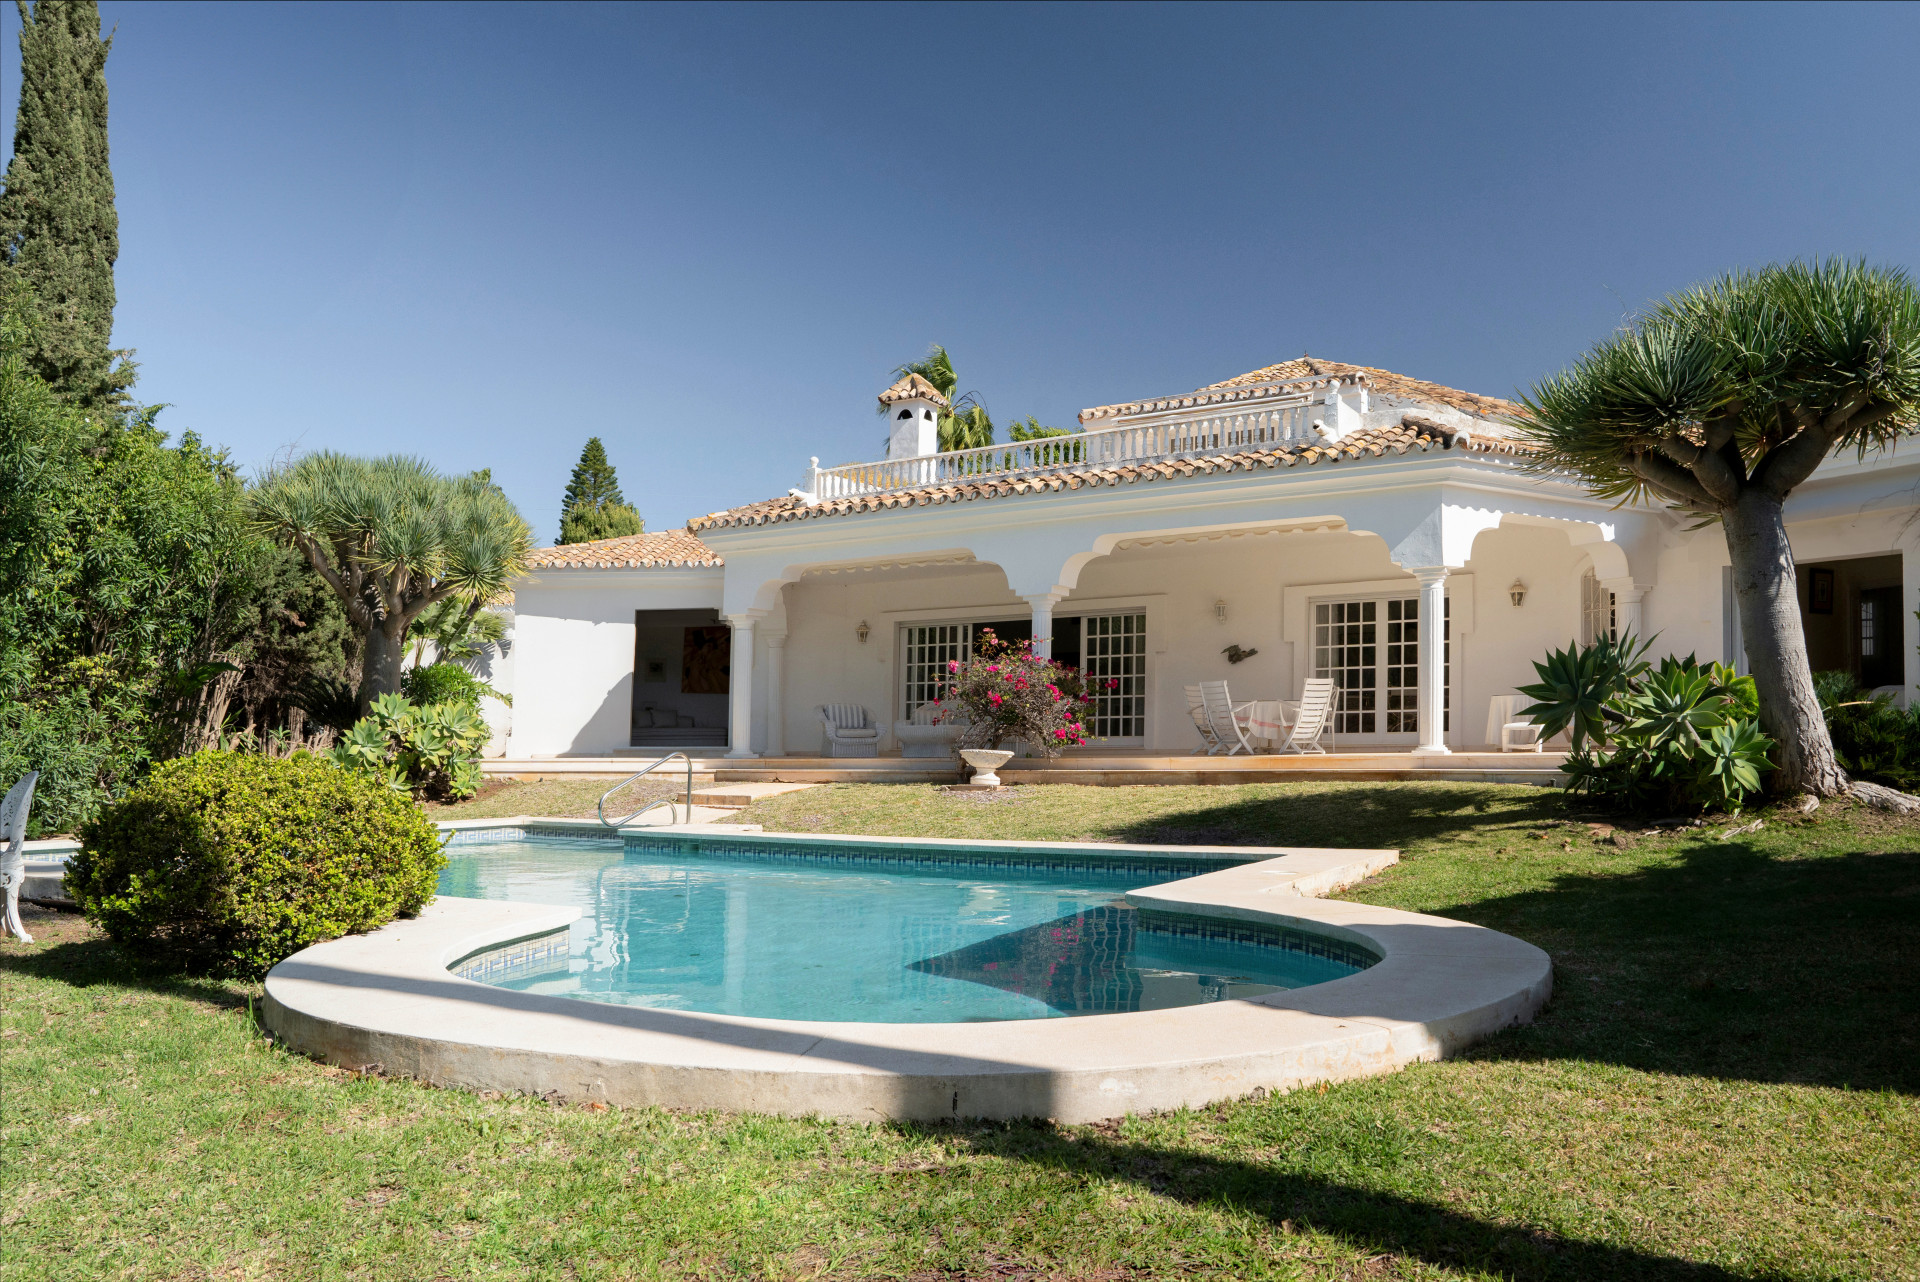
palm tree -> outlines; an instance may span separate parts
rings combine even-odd
[[[399,691],[408,629],[425,610],[448,600],[462,601],[470,617],[501,596],[523,572],[534,541],[529,527],[501,490],[484,476],[442,478],[420,460],[399,456],[365,460],[322,451],[268,476],[254,492],[252,518],[257,528],[298,549],[343,602],[350,621],[365,637],[358,704],[363,712],[375,697]]]
[[[896,379],[918,373],[948,399],[951,408],[938,419],[938,448],[943,452],[988,446],[994,443],[994,427],[984,403],[975,391],[955,396],[959,380],[944,346],[935,344],[921,360],[896,368],[891,375]]]
[[[1760,694],[1762,727],[1781,745],[1775,787],[1829,797],[1847,789],[1812,683],[1782,509],[1791,491],[1837,450],[1877,451],[1913,430],[1920,417],[1920,296],[1906,271],[1833,259],[1731,274],[1673,296],[1520,398],[1528,412],[1513,425],[1540,448],[1536,469],[1577,473],[1599,495],[1628,502],[1653,500],[1724,529],[1749,661]]]

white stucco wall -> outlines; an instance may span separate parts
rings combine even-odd
[[[513,722],[508,755],[519,758],[602,754],[627,750],[630,738],[635,639],[634,612],[638,609],[716,608],[720,599],[721,577],[716,571],[635,572],[580,570],[550,573],[516,585]]]

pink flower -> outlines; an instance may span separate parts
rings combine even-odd
[[[957,661],[950,661],[948,665],[949,671],[955,673],[959,672],[960,666]]]
[[[996,692],[990,692],[988,696],[990,702],[996,706],[1000,705],[1003,701],[1002,696]]]
[[[1106,684],[1106,688],[1111,689],[1115,689],[1118,687],[1119,683],[1117,679],[1109,679]]]

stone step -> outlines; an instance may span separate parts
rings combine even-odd
[[[744,808],[761,799],[820,786],[812,782],[739,781],[712,785],[705,789],[696,789],[693,798],[695,805],[736,809]]]

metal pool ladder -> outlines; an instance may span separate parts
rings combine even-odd
[[[623,788],[677,758],[686,764],[686,787],[685,800],[687,821],[691,822],[693,772],[691,760],[684,752],[673,752],[653,762],[640,771],[616,784],[600,797],[597,807],[600,823],[610,828],[617,828],[627,825],[654,808],[665,805],[670,808],[674,803],[671,797],[656,798],[622,819],[608,820],[604,809],[606,800]]]

